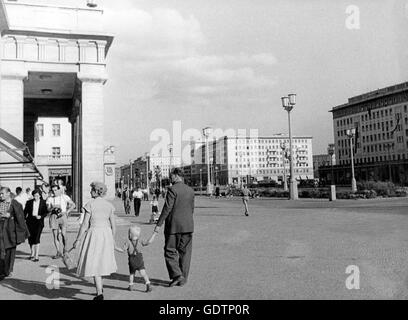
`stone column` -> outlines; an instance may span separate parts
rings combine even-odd
[[[81,164],[82,160],[81,151],[81,143],[82,139],[81,132],[81,103],[77,99],[74,104],[70,120],[72,127],[72,177],[73,199],[77,206],[78,212],[82,206],[82,183]]]
[[[82,202],[85,203],[91,199],[90,194],[90,184],[95,181],[104,182],[104,115],[103,92],[103,86],[107,79],[78,74],[78,78],[82,84],[82,99],[81,116],[82,138],[81,155],[82,153]]]
[[[1,91],[0,94],[0,127],[17,138],[23,141],[24,137],[24,85],[23,81],[28,75],[27,71],[24,69],[24,65],[20,62],[2,61],[1,85],[0,86]],[[12,181],[7,181],[7,186],[11,188],[13,192],[17,186],[24,186],[22,179]],[[15,161],[12,159],[3,153],[0,153],[0,161]]]
[[[28,74],[21,62],[3,62],[2,63],[1,83],[0,102],[0,127],[19,139],[23,140],[24,136],[24,85],[23,80],[27,78]]]

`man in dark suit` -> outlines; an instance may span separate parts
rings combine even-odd
[[[181,169],[175,168],[171,174],[171,180],[173,184],[168,190],[164,206],[160,217],[155,228],[154,233],[148,243],[145,244],[151,243],[163,224],[165,223],[164,233],[165,239],[164,255],[169,276],[172,281],[169,286],[172,287],[177,286],[182,286],[186,283],[188,278],[192,253],[192,241],[194,229],[193,212],[194,214],[194,190],[183,183],[183,173]]]
[[[25,242],[29,235],[29,233],[25,222],[23,209],[22,205],[15,200],[11,200],[11,192],[9,188],[3,188],[0,189],[0,281],[7,277],[11,276],[13,271],[16,251],[16,247],[20,244]]]

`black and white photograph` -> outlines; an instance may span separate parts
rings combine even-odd
[[[93,300],[163,302],[144,307],[156,316],[205,319],[209,315],[259,318],[251,301],[288,300],[408,300],[408,0],[16,0],[0,0],[0,301],[84,301]],[[187,302],[213,301],[197,308]]]

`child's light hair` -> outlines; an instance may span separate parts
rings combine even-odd
[[[136,225],[132,225],[129,229],[128,234],[130,240],[137,239],[141,238],[140,237],[141,232],[141,228]]]

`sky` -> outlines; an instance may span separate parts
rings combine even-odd
[[[261,136],[288,132],[287,114],[281,107],[281,97],[291,93],[297,93],[298,103],[292,113],[293,135],[313,135],[314,154],[325,153],[329,143],[333,142],[333,125],[330,111],[333,107],[347,102],[350,97],[408,80],[408,0],[402,0],[307,0],[117,0],[98,0],[99,8],[104,9],[105,31],[114,35],[115,39],[108,55],[109,80],[105,87],[105,143],[115,145],[118,165],[147,153],[157,144],[152,135],[159,129],[172,133],[173,121],[181,121],[182,132],[191,128],[198,131],[207,126],[223,130],[258,129]],[[356,13],[356,7],[359,11],[359,27]]]

